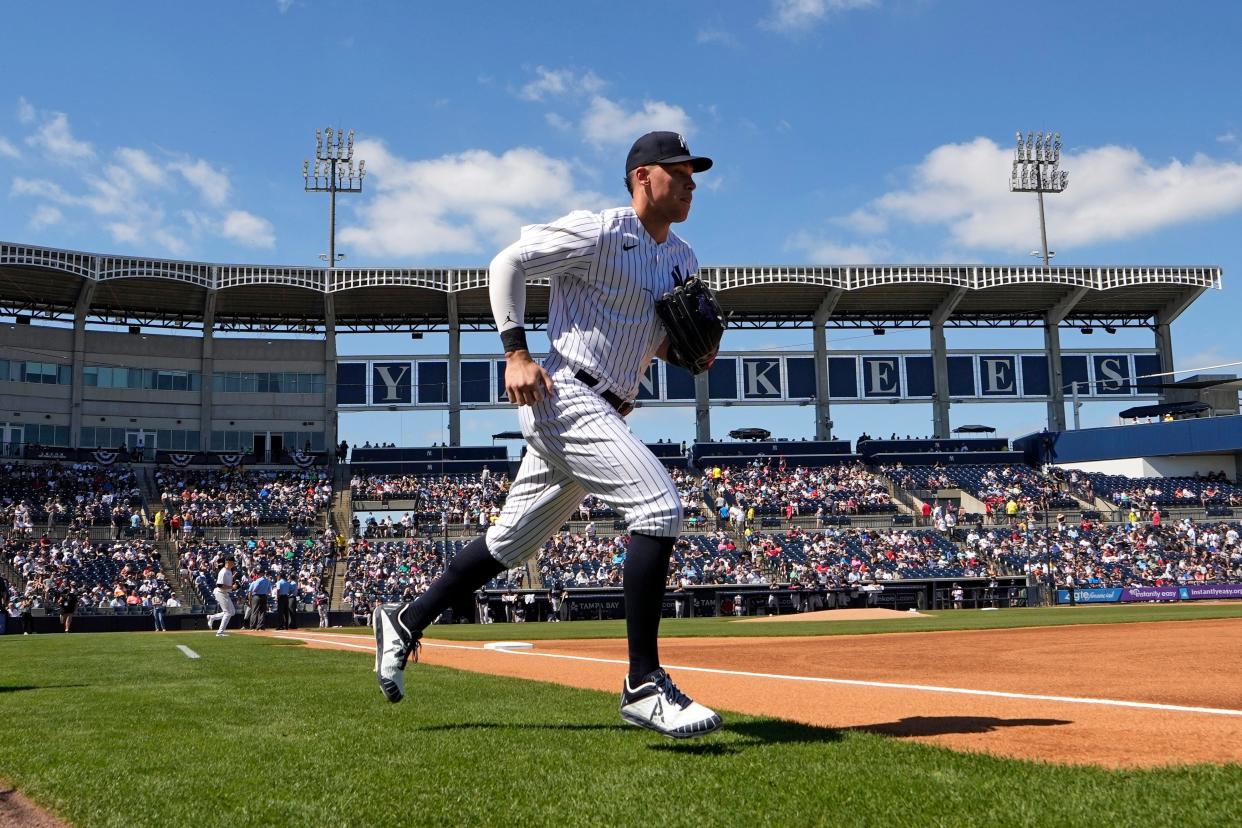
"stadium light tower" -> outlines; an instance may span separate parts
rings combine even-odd
[[[306,159],[303,166],[304,190],[308,192],[328,192],[330,196],[329,250],[326,258],[328,268],[334,268],[338,257],[335,251],[336,196],[337,192],[361,192],[363,179],[366,173],[365,161],[354,162],[354,131],[335,130],[329,127],[322,131],[316,129],[316,152],[314,166]]]
[[[1061,146],[1061,133],[1028,132],[1024,140],[1022,133],[1018,132],[1010,184],[1011,192],[1037,193],[1038,197],[1043,258],[1045,267],[1049,267],[1051,255],[1048,248],[1044,204],[1044,193],[1061,193],[1068,185],[1068,173],[1059,169]]]

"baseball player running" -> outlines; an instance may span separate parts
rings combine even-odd
[[[497,523],[465,547],[426,592],[412,603],[377,607],[372,617],[376,638],[376,672],[383,695],[393,703],[404,697],[404,668],[411,655],[416,662],[423,630],[446,608],[536,553],[588,493],[611,506],[628,521],[630,538],[623,568],[629,666],[622,688],[620,714],[625,721],[680,739],[717,730],[722,717],[683,694],[660,666],[657,639],[671,550],[681,528],[682,510],[676,489],[667,471],[624,422],[652,357],[672,358],[666,329],[657,316],[656,301],[698,271],[698,262],[690,246],[670,230],[689,216],[695,186],[693,175],[711,168],[712,159],[693,155],[677,132],[653,132],[638,138],[628,154],[625,170],[631,206],[595,212],[575,211],[551,223],[524,227],[519,240],[499,253],[490,264],[490,302],[506,355],[505,388],[510,400],[519,406],[518,417],[528,448]],[[528,353],[523,325],[527,279],[549,277],[549,357],[542,367]]]
[[[209,630],[213,628],[215,619],[219,619],[219,627],[215,634],[220,637],[228,635],[225,631],[236,610],[231,595],[234,581],[235,559],[229,556],[218,573],[216,586],[213,593],[221,611],[217,613],[207,615],[207,622]]]

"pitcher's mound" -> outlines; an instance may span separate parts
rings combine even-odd
[[[813,612],[739,619],[738,622],[792,622],[815,621],[895,620],[906,618],[924,618],[932,616],[916,612],[900,611],[877,608],[866,608],[862,609],[838,609]]]

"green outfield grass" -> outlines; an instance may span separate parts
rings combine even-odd
[[[417,665],[408,672],[408,701],[395,706],[382,702],[365,653],[314,651],[286,642],[235,635],[129,634],[11,637],[0,640],[0,776],[74,825],[158,826],[579,825],[736,825],[875,824],[894,825],[1237,824],[1242,791],[1242,766],[1196,766],[1162,771],[1122,772],[1053,766],[963,754],[864,732],[827,730],[732,714],[726,731],[697,742],[678,743],[621,724],[610,694]],[[190,661],[174,645],[187,644],[203,657]]]
[[[931,612],[925,617],[912,616],[872,621],[788,621],[777,623],[747,623],[725,618],[665,619],[661,626],[661,635],[667,637],[738,636],[816,636],[1015,628],[1071,625],[1242,618],[1242,601],[1230,604],[1170,604],[1104,605],[1050,608],[1019,608],[990,611],[972,610],[948,610]],[[533,640],[624,637],[624,620],[612,621],[576,621],[569,623],[554,623],[434,625],[427,632],[428,638],[471,641],[486,641],[517,638]],[[343,627],[335,631],[371,635],[370,627]]]

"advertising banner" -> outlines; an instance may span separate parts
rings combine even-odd
[[[1091,603],[1109,603],[1121,601],[1122,590],[1118,588],[1101,588],[1099,589],[1077,589],[1075,593],[1076,603],[1086,604]],[[1057,589],[1057,604],[1070,604],[1069,590],[1065,589]]]
[[[1177,586],[1077,589],[1075,593],[1075,602],[1081,604],[1127,602],[1173,601],[1229,599],[1242,599],[1242,583],[1228,583],[1224,584],[1196,584]],[[1069,590],[1059,588],[1056,593],[1057,604],[1070,604]]]
[[[1181,599],[1181,589],[1176,586],[1166,586],[1162,587],[1131,587],[1123,589],[1120,601],[1125,602],[1162,601],[1176,601]]]
[[[1197,584],[1181,587],[1183,599],[1192,600],[1201,600],[1242,598],[1242,584],[1232,583],[1228,584]]]

